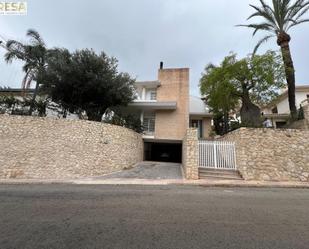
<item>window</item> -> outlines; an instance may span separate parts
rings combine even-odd
[[[272,113],[274,114],[278,114],[278,108],[276,107],[272,109]]]
[[[276,128],[284,128],[286,126],[287,122],[276,122]]]
[[[157,100],[157,89],[147,89],[146,94],[146,100]]]
[[[157,91],[156,90],[152,90],[150,93],[150,100],[156,100],[157,98]]]
[[[190,125],[190,127],[195,128],[199,129],[198,130],[198,137],[201,138],[203,137],[203,121],[201,120],[191,120]]]
[[[155,113],[147,113],[145,114],[144,115],[143,123],[144,131],[147,134],[153,134],[155,131]]]

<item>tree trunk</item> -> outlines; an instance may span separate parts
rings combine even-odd
[[[224,121],[224,134],[227,134],[229,131],[229,116],[228,112],[225,112],[224,115],[223,119]]]
[[[249,91],[247,90],[245,90],[243,95],[242,98],[242,106],[240,111],[241,119],[241,124],[247,127],[260,127],[262,122],[261,123],[260,111],[259,107],[252,103],[251,99],[250,101]]]
[[[88,120],[93,121],[102,122],[102,118],[103,114],[100,112],[96,110],[87,110],[86,113],[87,111]]]
[[[39,86],[39,84],[40,83],[36,82],[36,87],[35,87],[33,95],[31,101],[30,106],[29,113],[30,117],[32,115],[35,104],[36,99]]]
[[[292,119],[295,120],[297,119],[297,111],[295,97],[295,71],[289,45],[290,40],[290,36],[287,34],[280,34],[278,37],[278,44],[281,48],[281,51],[284,63],[285,70],[287,83],[288,87],[288,95],[289,107]]]

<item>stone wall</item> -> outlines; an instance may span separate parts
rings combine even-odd
[[[304,119],[302,120],[295,121],[287,126],[289,127],[287,128],[294,129],[309,130],[309,104],[303,106],[304,114]]]
[[[292,123],[287,125],[286,127],[290,129],[296,129],[305,130],[309,130],[309,121],[308,121],[305,119],[301,120],[295,121]]]
[[[309,103],[303,106],[305,121],[306,119],[309,123]]]
[[[196,128],[189,128],[183,141],[183,160],[182,158],[183,164],[183,168],[186,179],[191,180],[196,180],[199,178],[198,173],[198,132]]]
[[[242,128],[226,135],[223,140],[233,141],[236,143],[237,165],[240,172],[245,180],[299,181],[309,182],[309,131],[286,129],[264,129]]]
[[[98,176],[127,168],[143,160],[143,143],[141,135],[125,128],[101,123],[77,120],[54,119],[16,116],[0,115],[0,178],[22,178],[61,179]]]

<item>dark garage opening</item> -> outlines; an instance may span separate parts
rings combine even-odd
[[[146,161],[170,162],[177,163],[181,163],[182,161],[182,144],[180,143],[161,143],[149,142],[145,142],[144,146],[145,158]]]

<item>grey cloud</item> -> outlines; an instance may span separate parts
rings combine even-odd
[[[211,62],[219,63],[221,59],[231,51],[237,52],[241,57],[251,52],[257,40],[252,38],[251,31],[241,28],[236,28],[235,24],[244,23],[251,12],[248,4],[258,2],[254,0],[160,0],[108,0],[78,1],[68,0],[64,1],[56,0],[28,0],[28,17],[14,17],[0,16],[0,34],[12,38],[24,38],[25,33],[28,28],[35,28],[40,32],[50,47],[59,46],[71,49],[92,48],[98,51],[103,51],[119,60],[120,70],[128,72],[139,80],[155,80],[160,60],[164,61],[166,67],[191,67],[191,93],[198,95],[198,81],[205,65]],[[297,73],[297,83],[302,84],[309,84],[306,67],[308,54],[304,44],[309,44],[309,25],[304,24],[292,32],[293,39],[292,47]],[[8,67],[0,58],[0,67],[1,73],[0,84],[14,86],[19,86],[22,75],[19,63]],[[274,40],[262,48],[267,49],[278,49]]]

